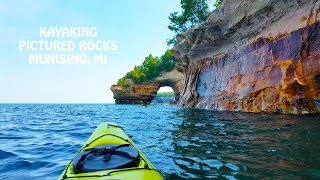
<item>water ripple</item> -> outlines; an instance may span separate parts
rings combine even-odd
[[[225,179],[256,179],[268,177],[275,179],[289,178],[320,179],[320,115],[312,115],[296,116],[277,114],[260,114],[221,112],[186,109],[182,109],[172,106],[151,106],[147,108],[139,106],[127,105],[95,104],[88,105],[74,104],[66,104],[62,105],[54,104],[2,104],[0,108],[0,179],[55,179],[62,171],[98,125],[103,122],[112,121],[122,126],[142,150],[151,162],[164,174],[167,179],[210,179],[214,178]]]

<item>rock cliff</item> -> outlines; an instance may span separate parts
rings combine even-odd
[[[114,94],[115,103],[118,104],[148,104],[155,98],[160,87],[168,86],[172,88],[174,92],[176,102],[180,97],[180,93],[183,82],[183,74],[175,69],[171,70],[173,71],[167,72],[161,72],[159,76],[156,78],[154,80],[137,84],[130,80],[127,80],[129,86],[125,87],[114,85],[111,88],[111,90]]]
[[[319,107],[320,91],[320,0],[224,0],[221,8],[213,12],[209,17],[206,22],[197,27],[177,36],[178,44],[172,48],[172,52],[177,63],[177,69],[185,75],[178,105],[182,106],[231,111],[262,112],[277,112],[298,114],[307,113],[319,113]]]

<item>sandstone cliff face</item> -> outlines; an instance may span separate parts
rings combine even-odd
[[[177,63],[177,69],[184,73],[184,83],[178,104],[182,106],[231,111],[262,112],[276,112],[300,114],[305,113],[320,113],[317,104],[319,107],[320,91],[320,1],[316,0],[225,0],[221,8],[217,11],[213,12],[205,23],[196,28],[182,34],[177,37],[179,43],[171,50]]]
[[[114,94],[115,103],[118,104],[147,104],[149,103],[155,98],[160,87],[169,86],[173,89],[175,95],[175,99],[177,102],[180,97],[180,92],[182,87],[183,81],[183,74],[175,69],[171,70],[173,71],[167,72],[161,72],[159,76],[160,77],[155,78],[155,80],[142,83],[138,84],[136,84],[129,80],[128,81],[130,85],[127,87],[125,87],[114,85],[111,88],[111,90]]]

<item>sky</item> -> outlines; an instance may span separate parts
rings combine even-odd
[[[163,0],[159,1],[141,0],[93,0],[89,1],[81,0],[50,0],[46,1],[40,0],[1,0],[0,6],[0,103],[114,103],[113,94],[110,89],[111,85],[116,83],[119,78],[123,76],[136,65],[141,64],[146,56],[151,54],[159,56],[167,50],[166,40],[174,35],[167,27],[169,23],[168,17],[171,12],[180,11],[180,0]],[[28,53],[19,51],[17,43],[21,40],[40,40],[39,33],[39,29],[44,26],[49,27],[66,27],[75,26],[96,27],[98,35],[98,39],[105,40],[113,40],[117,41],[118,50],[109,54],[107,64],[93,65],[41,65],[29,64],[28,57]],[[85,52],[90,54],[95,52]]]

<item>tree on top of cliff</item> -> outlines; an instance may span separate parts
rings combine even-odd
[[[151,53],[149,56],[145,58],[145,60],[142,65],[143,65],[143,70],[148,80],[149,80],[153,79],[159,75],[159,71],[160,72],[158,67],[159,59],[158,57],[153,57]]]
[[[133,70],[129,71],[125,76],[121,78],[117,81],[117,85],[125,87],[128,87],[129,85],[126,80],[128,79],[132,79],[135,83],[140,83],[144,82],[148,80],[152,80],[159,76],[160,72],[163,71],[171,71],[175,66],[175,62],[173,58],[172,54],[170,50],[167,50],[160,58],[156,57],[154,57],[151,53],[150,55],[146,57],[141,66],[135,66]]]
[[[159,65],[159,58],[157,57],[153,57],[151,53],[149,56],[147,56],[141,66],[135,66],[134,69],[127,73],[126,76],[118,80],[118,85],[124,86],[125,84],[123,80],[123,78],[126,79],[132,79],[135,83],[139,83],[143,82],[147,80],[152,80],[158,76],[160,72]]]
[[[209,15],[209,7],[207,3],[207,0],[181,0],[180,2],[182,10],[181,14],[177,13],[179,12],[174,12],[170,14],[169,18],[170,22],[170,24],[168,27],[169,29],[177,34],[179,34],[188,30],[198,25],[206,20]],[[167,42],[168,45],[173,45],[177,43],[175,36],[171,39],[168,39]]]
[[[126,80],[126,77],[125,76],[121,78],[117,81],[117,85],[125,87],[128,87],[129,85]]]
[[[174,62],[172,54],[170,50],[168,50],[160,57],[159,64],[159,70],[162,71],[163,71],[163,70],[168,72],[172,70],[175,66],[175,60]]]
[[[147,78],[146,74],[145,74],[142,66],[135,66],[134,69],[127,73],[125,77],[129,79],[135,80],[134,81],[134,82],[139,83],[140,83],[146,80]]]

